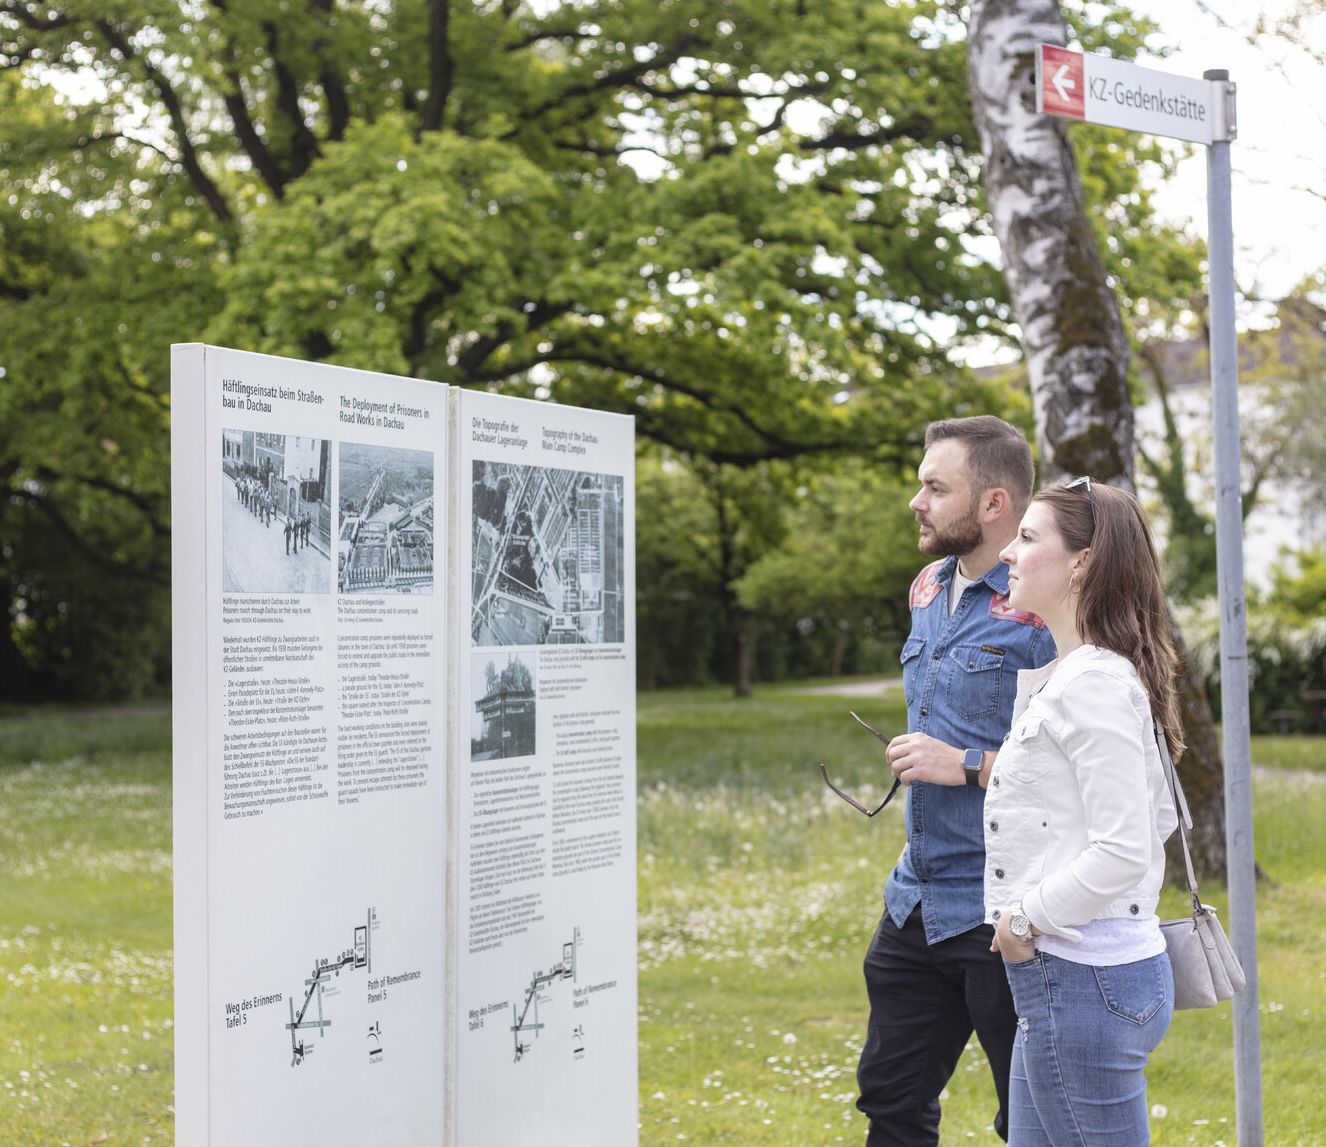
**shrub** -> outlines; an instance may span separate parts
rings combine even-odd
[[[1326,708],[1326,617],[1307,617],[1250,598],[1246,615],[1250,718],[1252,733],[1315,731]],[[1215,713],[1221,712],[1219,610],[1216,598],[1210,598],[1176,609],[1176,618],[1189,649],[1193,665],[1202,676]]]

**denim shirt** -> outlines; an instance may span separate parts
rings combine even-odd
[[[951,555],[924,568],[914,581],[909,596],[913,627],[901,653],[909,732],[923,732],[959,749],[998,750],[1010,726],[1019,670],[1036,668],[1054,659],[1053,639],[1039,616],[1008,607],[1008,567],[1000,562],[967,589],[950,617],[947,594],[959,560]],[[909,786],[905,817],[907,844],[885,887],[886,910],[900,928],[919,902],[927,940],[931,945],[979,926],[984,921],[984,788],[968,785],[954,786],[917,782]]]

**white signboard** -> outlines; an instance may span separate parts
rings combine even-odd
[[[446,583],[432,553],[445,542],[447,388],[429,383],[196,345],[172,348],[172,439],[174,606],[175,1061],[177,1142],[232,1147],[282,1143],[366,1143],[410,1147],[443,1142],[445,1061]]]
[[[631,418],[472,392],[406,379],[196,345],[172,348],[176,1139],[193,1147],[360,1143],[383,1147],[629,1147],[637,1141],[633,422]]]
[[[1176,76],[1098,54],[1087,54],[1048,44],[1039,44],[1036,59],[1037,111],[1093,123],[1206,144],[1231,138],[1233,126],[1226,110],[1227,83]]]
[[[637,1142],[633,429],[630,418],[467,391],[459,394],[453,451],[457,485],[458,697],[455,750],[457,769],[454,1114],[454,1145],[626,1147]]]

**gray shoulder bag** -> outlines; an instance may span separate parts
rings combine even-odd
[[[1192,823],[1190,812],[1163,734],[1153,722],[1160,756],[1173,793],[1193,910],[1191,916],[1162,922],[1161,928],[1172,969],[1175,988],[1174,1009],[1206,1008],[1230,998],[1245,987],[1245,975],[1216,915],[1216,910],[1200,901],[1187,835]]]

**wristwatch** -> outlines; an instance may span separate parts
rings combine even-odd
[[[1019,904],[1011,910],[1009,917],[1009,930],[1012,936],[1020,941],[1027,943],[1032,942],[1032,925],[1030,919],[1025,913],[1021,904]]]
[[[965,772],[966,781],[967,785],[979,787],[981,771],[984,763],[984,753],[981,749],[970,748],[963,751],[962,766]]]

